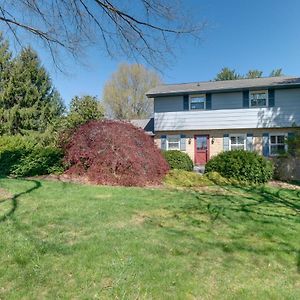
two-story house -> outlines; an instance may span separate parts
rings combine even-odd
[[[287,149],[286,138],[294,133],[296,129],[300,127],[300,78],[292,77],[271,77],[263,78],[177,84],[169,84],[158,86],[147,93],[148,97],[154,98],[154,125],[155,141],[160,148],[166,150],[178,149],[187,152],[196,165],[203,165],[213,156],[220,152],[235,149],[243,149],[253,151],[257,151],[265,156],[274,156]]]

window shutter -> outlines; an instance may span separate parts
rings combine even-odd
[[[180,138],[180,150],[185,151],[186,149],[186,135],[181,135]]]
[[[269,89],[268,92],[268,101],[269,107],[274,107],[275,105],[275,93],[274,89]]]
[[[269,155],[269,133],[263,133],[263,146],[262,144],[263,156],[264,156],[268,157]]]
[[[211,97],[212,99],[211,94],[206,94],[206,108],[207,110],[211,110],[212,108],[212,102]]]
[[[224,134],[223,137],[223,149],[224,151],[228,151],[229,149],[229,134]]]
[[[245,108],[249,108],[249,90],[245,91],[243,91],[243,107]]]
[[[248,133],[247,135],[246,144],[246,150],[251,151],[253,151],[253,135],[252,133]]]
[[[161,139],[161,148],[162,150],[166,150],[167,148],[167,144],[166,146],[167,140],[167,136],[166,135],[162,135],[160,139]]]
[[[288,135],[288,141],[289,139],[288,148],[288,152],[292,155],[294,156],[295,154],[295,142],[293,140],[295,136],[295,133],[293,132],[289,132]]]
[[[184,95],[183,98],[183,109],[185,110],[189,110],[189,95]]]

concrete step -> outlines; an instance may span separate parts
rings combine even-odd
[[[194,166],[194,172],[202,174],[204,174],[205,169],[205,165],[196,165],[198,166]]]

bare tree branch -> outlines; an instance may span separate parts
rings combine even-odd
[[[118,56],[138,61],[141,59],[154,67],[160,67],[166,64],[167,58],[173,51],[179,37],[187,37],[198,40],[205,24],[197,19],[194,23],[192,16],[184,17],[184,10],[186,3],[179,0],[138,0],[132,1],[110,0],[0,0],[0,30],[5,28],[11,33],[11,37],[21,45],[21,41],[27,41],[34,37],[48,49],[53,60],[57,63],[57,53],[68,52],[75,58],[79,58],[81,53],[89,46],[96,45],[105,53],[112,57]],[[28,34],[29,39],[22,36]]]

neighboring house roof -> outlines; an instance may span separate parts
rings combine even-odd
[[[281,76],[279,77],[269,77],[250,79],[229,80],[221,81],[195,82],[191,83],[173,84],[166,84],[160,85],[155,88],[151,89],[146,95],[149,97],[153,97],[170,95],[195,93],[216,92],[225,92],[242,90],[254,88],[257,89],[261,89],[275,87],[279,88],[292,87],[300,87],[300,77],[295,77]]]
[[[130,124],[131,123],[135,126],[139,128],[141,128],[146,131],[147,134],[153,135],[154,129],[154,118],[149,118],[147,119],[136,119],[130,120]]]

